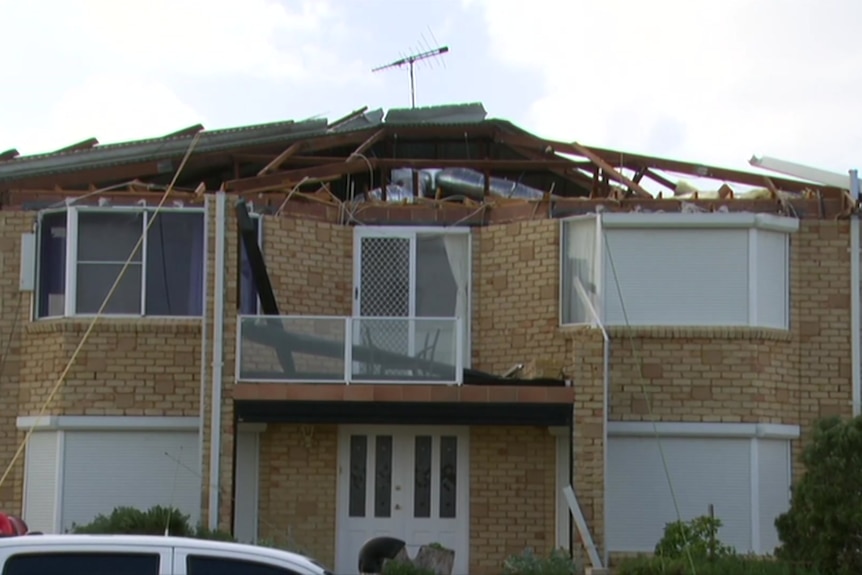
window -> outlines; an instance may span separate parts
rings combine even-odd
[[[562,325],[595,323],[596,319],[588,307],[590,303],[604,325],[671,326],[740,326],[787,329],[789,325],[789,302],[790,234],[798,229],[798,220],[772,214],[733,213],[605,213],[589,216],[580,216],[563,221],[561,237],[561,321]]]
[[[188,556],[186,560],[187,575],[297,575],[296,572],[286,568],[259,562],[211,556]]]
[[[259,314],[259,292],[254,280],[246,249],[241,237],[239,237],[240,269],[240,275],[238,295],[239,299],[238,306],[240,315],[255,315]],[[263,249],[261,218],[259,214],[250,214],[260,249]]]
[[[36,553],[11,555],[6,561],[3,570],[3,575],[45,575],[59,573],[66,575],[158,575],[160,571],[160,555],[155,553],[118,553],[96,552],[52,552],[40,551]]]
[[[146,235],[105,307],[104,313],[112,315],[199,316],[203,313],[204,212],[198,209],[163,209],[156,215],[154,209],[117,207],[106,208],[74,207],[63,211],[42,213],[40,217],[36,306],[36,318],[96,314],[149,223],[153,220]]]
[[[593,309],[597,309],[597,253],[598,229],[597,216],[583,216],[568,220],[562,229],[562,252],[561,265],[563,277],[562,286],[561,315],[563,324],[586,324],[595,322]]]
[[[457,374],[458,364],[470,365],[470,326],[471,236],[468,228],[407,228],[360,226],[355,229],[354,250],[354,314],[367,319],[353,325],[359,331],[354,337],[365,345],[377,346],[398,353],[421,356],[426,359],[451,365]]]

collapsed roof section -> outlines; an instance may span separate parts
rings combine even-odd
[[[176,184],[178,192],[221,189],[252,199],[274,197],[292,201],[355,206],[359,204],[385,206],[447,203],[474,206],[545,202],[575,212],[595,203],[612,203],[618,209],[681,209],[682,200],[700,205],[700,209],[735,209],[726,207],[744,200],[767,203],[773,211],[800,212],[793,207],[798,201],[840,203],[840,212],[853,210],[853,201],[846,190],[792,179],[728,169],[543,139],[501,119],[489,119],[482,104],[474,103],[413,109],[373,110],[362,108],[338,120],[315,119],[274,123],[208,131],[198,124],[158,138],[102,146],[94,137],[47,154],[19,157],[14,149],[0,154],[0,192],[41,189],[67,193],[115,188],[137,191],[167,186],[193,141],[194,149]],[[696,189],[689,181],[713,181],[706,190]],[[828,210],[818,209],[816,214],[822,218]]]

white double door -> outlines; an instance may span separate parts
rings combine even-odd
[[[358,557],[361,547],[372,537],[390,536],[405,540],[409,555],[414,556],[422,544],[438,543],[455,551],[454,575],[467,575],[469,562],[469,489],[468,432],[467,428],[398,426],[364,427],[343,426],[340,431],[338,481],[338,533],[335,571],[339,575],[352,575],[358,573]]]

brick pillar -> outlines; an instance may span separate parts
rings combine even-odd
[[[604,345],[601,330],[586,328],[571,332],[571,355],[572,361],[569,370],[575,391],[573,419],[573,487],[594,543],[601,557],[604,547],[604,425],[605,415],[603,391],[603,357]],[[573,523],[572,536],[575,550],[584,560],[587,556],[576,527]]]
[[[224,325],[222,395],[218,400],[221,404],[221,414],[219,474],[218,528],[226,532],[233,532],[232,515],[234,499],[234,445],[236,429],[234,418],[233,390],[236,383],[236,337],[238,326],[237,315],[238,287],[236,279],[239,274],[238,264],[239,258],[239,239],[236,214],[234,210],[235,197],[228,197],[226,209],[225,270],[225,302]]]

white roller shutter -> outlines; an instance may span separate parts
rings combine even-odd
[[[787,440],[772,439],[758,440],[758,459],[759,463],[758,494],[760,503],[758,516],[759,524],[760,552],[773,554],[775,548],[780,544],[774,522],[777,517],[788,510],[790,502],[791,468],[790,444]]]
[[[751,543],[751,440],[740,438],[686,438],[662,437],[661,442],[673,487],[683,521],[707,514],[710,503],[723,524],[719,535],[722,541],[742,551],[749,550]],[[607,501],[608,545],[610,551],[651,552],[662,536],[665,525],[677,518],[656,437],[609,437],[608,450],[608,486]]]
[[[749,324],[749,231],[745,229],[609,229],[604,232],[606,240],[603,266],[604,324],[609,325],[745,326]]]
[[[58,526],[57,502],[61,443],[61,432],[53,431],[36,431],[31,434],[26,447],[25,462],[24,508],[23,518],[31,530],[49,533],[57,532]]]
[[[65,463],[62,503],[62,527],[67,530],[74,524],[90,523],[97,514],[108,514],[117,506],[128,506],[145,509],[155,505],[174,506],[190,516],[193,523],[197,523],[200,516],[201,483],[198,435],[197,431],[65,431],[64,459]]]
[[[756,294],[755,325],[778,329],[787,329],[788,325],[789,303],[788,274],[789,252],[789,238],[787,234],[777,232],[758,230],[754,239],[756,247],[756,267],[753,271],[755,283]]]
[[[257,541],[258,533],[259,477],[260,457],[260,449],[259,445],[260,433],[256,431],[241,430],[236,435],[235,471],[234,486],[234,537],[239,541],[245,543],[253,543]]]

